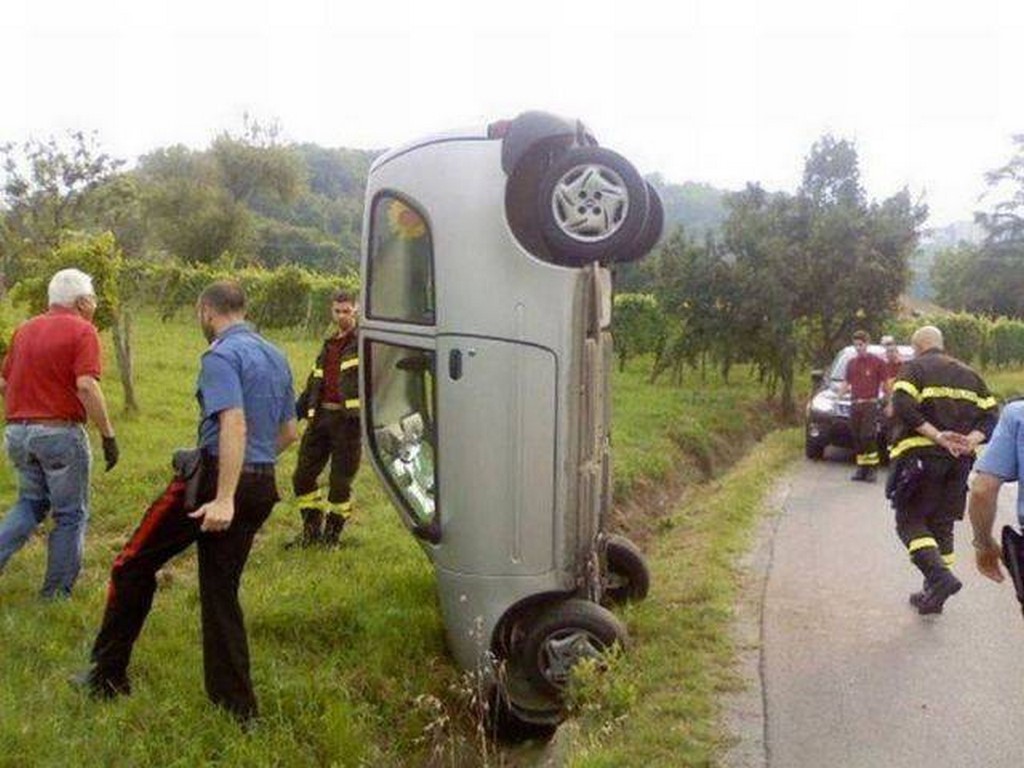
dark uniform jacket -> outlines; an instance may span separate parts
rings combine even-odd
[[[915,430],[927,421],[940,431],[953,431],[965,435],[976,429],[984,433],[987,440],[991,435],[997,420],[997,404],[983,380],[968,366],[935,348],[904,364],[893,388],[892,403],[895,415],[890,454],[894,459],[910,451],[923,454],[949,455],[947,451]]]
[[[341,395],[341,408],[349,418],[358,418],[360,414],[358,338],[357,331],[352,331],[346,339],[339,356],[339,387]],[[302,393],[296,402],[296,412],[299,419],[312,418],[322,404],[324,393],[324,367],[326,362],[329,339],[324,342]]]

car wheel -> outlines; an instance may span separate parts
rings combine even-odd
[[[648,214],[634,245],[615,255],[615,260],[620,263],[626,263],[639,260],[651,252],[661,238],[664,227],[664,208],[660,196],[657,191],[649,182],[645,182],[648,196]]]
[[[637,546],[627,538],[617,535],[608,535],[606,545],[606,563],[607,571],[605,575],[604,604],[611,605],[622,604],[628,601],[640,601],[647,596],[650,585],[650,574],[645,558]]]
[[[569,150],[555,160],[542,178],[537,201],[537,217],[544,240],[552,254],[560,263],[577,266],[593,261],[607,261],[635,246],[636,240],[648,215],[647,185],[633,166],[617,153],[601,147],[583,147]]]
[[[826,446],[820,441],[807,436],[805,439],[805,453],[807,459],[814,460],[820,460],[823,458]]]
[[[493,739],[509,744],[518,744],[528,741],[536,741],[547,742],[554,736],[561,720],[564,716],[560,711],[556,712],[530,713],[519,710],[509,702],[508,698],[495,684],[487,694],[487,709],[485,721],[487,732]],[[539,715],[539,719],[531,719],[531,714]]]
[[[526,674],[534,687],[540,692],[561,697],[570,683],[572,667],[584,659],[599,659],[603,653],[616,645],[626,645],[627,637],[625,626],[608,609],[588,600],[574,598],[550,606],[538,616],[535,624],[528,630],[522,646],[522,660]]]

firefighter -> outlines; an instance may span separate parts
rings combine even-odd
[[[331,311],[335,327],[334,333],[325,340],[305,387],[296,404],[297,418],[310,420],[301,440],[292,487],[302,515],[303,530],[292,544],[307,547],[312,545],[337,546],[344,526],[351,514],[351,485],[361,458],[358,337],[358,305],[352,295],[339,291],[333,297]],[[318,483],[318,478],[329,461],[330,467],[326,499]]]
[[[882,360],[869,352],[870,337],[865,331],[859,330],[853,334],[853,343],[857,353],[847,364],[843,392],[849,391],[851,395],[850,425],[856,456],[857,469],[850,479],[857,481],[874,482],[879,461],[877,442],[879,411],[879,393],[884,383],[885,370]]]
[[[915,565],[924,575],[924,588],[910,596],[910,603],[922,614],[942,613],[943,603],[963,586],[951,570],[954,560],[954,522],[963,518],[968,477],[977,447],[989,439],[996,423],[997,405],[982,378],[967,365],[944,353],[941,330],[927,325],[917,330],[911,340],[916,358],[904,364],[893,388],[894,429],[891,456],[894,461],[886,491],[895,508],[897,532]]]

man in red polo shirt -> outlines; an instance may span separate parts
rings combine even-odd
[[[877,441],[879,394],[885,380],[885,366],[882,360],[869,352],[868,347],[870,338],[865,331],[858,331],[852,336],[856,354],[847,365],[844,388],[851,393],[851,415],[850,424],[856,455],[857,469],[851,479],[857,481],[874,482],[879,459]]]
[[[118,448],[99,381],[101,370],[99,337],[91,321],[97,305],[90,276],[74,268],[56,272],[48,286],[49,311],[25,322],[15,332],[1,370],[0,391],[4,399],[6,423],[5,434],[8,455],[19,476],[19,497],[0,525],[0,571],[50,512],[55,523],[48,539],[48,562],[41,593],[44,598],[69,597],[80,570],[88,512],[91,454],[84,424],[88,417],[101,431],[107,471],[118,462]]]

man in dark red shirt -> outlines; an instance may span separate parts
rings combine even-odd
[[[870,336],[864,331],[858,331],[852,336],[856,354],[847,365],[844,389],[851,393],[851,417],[850,424],[856,455],[857,469],[851,479],[858,481],[874,482],[879,458],[877,447],[877,438],[879,403],[879,394],[885,382],[885,367],[882,360],[869,352]]]
[[[0,525],[0,569],[21,548],[49,512],[55,522],[48,541],[48,562],[41,593],[44,598],[69,597],[80,570],[88,512],[91,453],[84,425],[88,417],[101,430],[107,471],[118,462],[118,448],[99,381],[101,370],[99,337],[91,321],[97,305],[91,278],[77,269],[66,269],[55,273],[48,286],[49,311],[25,322],[15,332],[2,367],[0,391],[4,399],[6,424],[5,437],[8,455],[19,476],[19,497]]]
[[[306,385],[296,405],[298,419],[309,419],[309,424],[302,436],[296,468],[293,477],[293,488],[303,521],[303,531],[293,543],[303,547],[318,545],[332,547],[338,544],[342,530],[351,513],[351,485],[360,463],[361,456],[358,341],[357,337],[358,307],[354,297],[339,291],[333,298],[331,310],[335,326],[333,334],[325,340]],[[317,479],[330,460],[327,499],[323,497]]]

